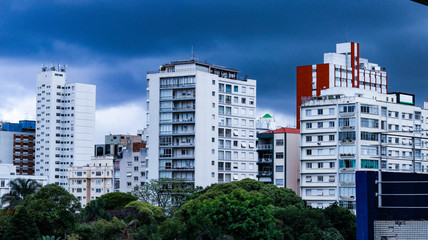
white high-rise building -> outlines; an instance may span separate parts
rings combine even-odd
[[[355,178],[355,171],[359,170],[388,171],[413,171],[423,173],[428,173],[428,139],[427,135],[428,123],[428,108],[416,107],[414,95],[401,93],[380,93],[376,91],[355,88],[333,87],[322,91],[320,96],[302,101],[300,113],[301,127],[301,181],[301,196],[310,205],[314,207],[326,207],[335,202],[349,209],[355,210],[356,193]]]
[[[208,186],[215,183],[235,181],[245,178],[251,178],[256,179],[257,172],[256,131],[255,121],[256,105],[256,81],[249,79],[239,79],[237,70],[205,63],[194,60],[184,60],[162,65],[159,71],[149,72],[147,76],[148,144],[148,168],[149,179],[168,178],[179,178],[199,186]]]
[[[58,65],[58,67],[42,67],[42,72],[38,73],[37,80],[36,153],[36,175],[47,176],[49,183],[54,183],[66,187],[68,183],[67,178],[67,169],[72,166],[82,166],[90,163],[90,160],[93,153],[95,120],[96,85],[77,83],[67,83],[65,68]]]

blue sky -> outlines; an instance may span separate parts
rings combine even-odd
[[[360,42],[360,56],[387,68],[389,76],[390,91],[401,91],[415,93],[419,105],[428,97],[428,83],[425,70],[428,62],[428,7],[409,1],[402,0],[380,1],[376,0],[344,1],[327,0],[323,1],[268,1],[207,1],[103,1],[77,0],[40,1],[18,0],[2,2],[0,9],[0,97],[0,119],[17,121],[21,118],[33,118],[35,111],[35,89],[36,75],[42,64],[68,64],[68,81],[97,84],[97,142],[101,142],[105,133],[133,133],[144,126],[146,71],[157,69],[162,63],[188,58],[193,44],[196,55],[200,60],[241,70],[251,78],[258,80],[258,115],[271,111],[285,125],[293,125],[295,110],[295,82],[296,66],[322,63],[323,53],[335,51],[335,43],[348,41]]]

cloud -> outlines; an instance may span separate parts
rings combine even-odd
[[[145,107],[145,102],[134,102],[123,105],[115,106],[96,111],[96,124],[95,143],[100,144],[105,142],[104,136],[110,134],[131,134],[135,135],[137,132],[137,130],[141,130],[145,128],[146,124]]]

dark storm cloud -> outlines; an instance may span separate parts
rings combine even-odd
[[[140,65],[135,59],[163,59],[174,60],[189,57],[192,44],[199,58],[212,63],[239,69],[250,77],[258,80],[258,106],[263,107],[272,107],[284,113],[295,114],[295,66],[314,64],[323,62],[323,53],[335,51],[335,44],[346,39],[360,43],[361,56],[388,68],[391,89],[416,93],[419,99],[427,97],[424,70],[428,57],[426,42],[428,38],[428,8],[410,1],[268,1],[194,1],[57,1],[53,2],[15,1],[5,2],[0,10],[0,55],[4,57],[32,59],[39,62],[57,60],[80,66],[87,63],[116,66],[123,62],[131,61],[136,64],[118,67],[102,74],[92,74],[98,89],[98,106],[108,106],[113,102],[118,103],[142,99],[145,91],[145,72],[156,68],[165,61],[142,61]],[[139,68],[140,74],[126,73]]]

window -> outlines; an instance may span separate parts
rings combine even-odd
[[[317,111],[318,115],[323,115],[323,109],[318,109]]]
[[[376,141],[378,141],[378,137],[380,135],[376,133],[366,132],[361,132],[361,140]]]
[[[276,159],[283,159],[284,157],[284,153],[282,152],[277,152],[276,155]]]
[[[379,128],[379,121],[376,119],[361,118],[361,127],[374,128]]]
[[[366,160],[362,159],[361,162],[361,168],[366,168],[377,169],[378,167],[378,161],[376,160]]]
[[[312,136],[306,136],[306,142],[312,142]]]
[[[277,139],[276,142],[276,146],[283,146],[284,144],[284,140],[282,139]]]
[[[355,168],[355,160],[353,159],[346,159],[344,160],[339,160],[339,167],[342,168]]]
[[[306,176],[305,181],[308,182],[312,182],[312,176]]]
[[[318,128],[323,128],[323,122],[318,122],[317,126],[318,124]]]
[[[276,166],[276,172],[284,172],[284,167],[282,166]]]
[[[311,116],[312,114],[312,110],[311,109],[307,109],[306,112],[306,116]]]
[[[334,115],[335,113],[334,109],[335,110],[336,109],[332,108],[329,108],[329,115]]]
[[[323,141],[323,136],[321,135],[317,137],[318,142]]]
[[[361,105],[361,112],[364,113],[374,114],[378,115],[379,113],[379,107],[374,105],[362,104]]]
[[[306,127],[307,129],[311,129],[312,127],[312,123],[306,123]]]
[[[355,106],[354,104],[350,104],[348,105],[340,105],[339,108],[339,112],[342,113],[351,113],[355,112]]]
[[[312,167],[312,163],[306,163],[306,167],[307,169],[311,169]]]
[[[282,179],[276,179],[276,185],[282,185],[280,186],[284,185],[284,180]]]
[[[234,92],[238,92],[239,88],[238,86],[234,86]]]
[[[323,182],[324,180],[323,176],[317,176],[317,181],[319,182]]]
[[[339,140],[343,142],[346,141],[355,141],[356,137],[355,139],[355,132],[353,131],[351,132],[339,132]]]
[[[329,128],[334,128],[335,126],[335,122],[334,121],[330,121],[329,124]]]
[[[335,141],[335,135],[329,135],[329,141]]]
[[[311,149],[307,149],[306,151],[306,155],[312,155],[312,150]]]

